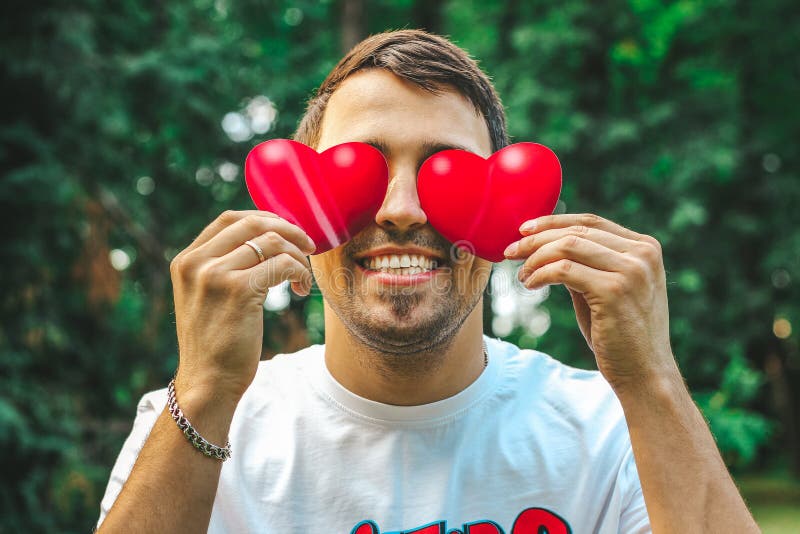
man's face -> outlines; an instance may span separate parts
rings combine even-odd
[[[371,144],[383,152],[388,164],[390,181],[385,199],[372,224],[341,246],[311,258],[312,267],[326,302],[346,328],[362,342],[381,352],[403,354],[436,347],[450,340],[479,301],[490,274],[491,263],[466,253],[456,254],[451,244],[429,225],[419,202],[416,187],[417,173],[422,163],[433,153],[450,148],[468,150],[485,158],[491,155],[491,142],[485,121],[466,98],[453,90],[434,95],[381,69],[368,69],[350,76],[331,96],[323,121],[318,152],[345,142],[357,141]]]

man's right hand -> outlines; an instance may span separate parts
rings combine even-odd
[[[192,244],[175,257],[170,266],[174,295],[176,324],[179,349],[179,366],[175,385],[179,397],[191,391],[208,399],[228,400],[237,403],[254,378],[261,355],[263,332],[263,305],[269,288],[288,280],[297,294],[308,295],[312,285],[312,277],[307,256],[315,250],[315,245],[303,230],[274,214],[263,211],[226,211],[205,228]],[[265,260],[262,264],[255,250],[244,243],[249,239],[261,247]]]

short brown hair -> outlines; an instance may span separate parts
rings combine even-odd
[[[332,70],[309,102],[305,113],[294,135],[294,139],[315,148],[319,141],[323,116],[331,95],[347,77],[360,70],[370,68],[381,68],[432,93],[436,94],[447,88],[453,88],[468,99],[483,116],[488,126],[493,152],[509,144],[505,115],[501,101],[489,79],[472,58],[463,50],[445,38],[419,30],[400,30],[373,35],[357,44]]]

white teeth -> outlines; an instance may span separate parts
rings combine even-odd
[[[396,254],[391,254],[369,258],[364,264],[369,270],[379,270],[385,272],[390,272],[396,274],[412,275],[435,269],[437,266],[437,261],[422,255]]]

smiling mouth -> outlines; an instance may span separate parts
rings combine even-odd
[[[412,275],[425,273],[433,271],[437,269],[439,265],[439,261],[435,258],[430,257],[418,254],[384,254],[384,255],[365,257],[356,261],[363,268],[368,271],[399,275]]]

